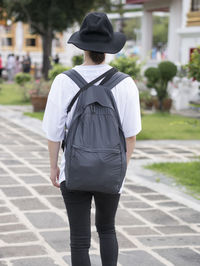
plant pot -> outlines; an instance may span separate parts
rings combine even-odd
[[[154,102],[155,101],[151,100],[140,99],[140,103],[141,107],[145,108],[143,109],[151,110],[154,104]]]
[[[150,101],[145,101],[146,110],[147,109],[152,109],[152,108],[154,104],[153,100],[148,100]]]
[[[47,96],[31,96],[31,102],[33,106],[33,111],[36,112],[44,111],[46,106],[47,100]]]
[[[172,99],[170,98],[165,98],[163,101],[162,107],[162,111],[170,111],[172,104]],[[160,104],[158,99],[155,99],[154,102],[154,106],[156,110],[160,110]]]

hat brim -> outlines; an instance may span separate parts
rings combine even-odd
[[[115,32],[113,33],[113,37],[111,41],[108,41],[102,42],[94,40],[93,42],[86,42],[82,40],[81,40],[79,31],[73,33],[69,39],[68,42],[83,50],[90,51],[94,51],[98,52],[114,54],[118,52],[122,49],[125,44],[126,40],[126,36],[124,34],[119,32]]]

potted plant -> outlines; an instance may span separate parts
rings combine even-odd
[[[15,81],[21,88],[22,89],[23,97],[24,102],[27,102],[29,100],[28,89],[28,83],[31,81],[32,77],[30,74],[21,72],[15,75]]]
[[[48,95],[50,88],[50,82],[42,79],[40,80],[35,80],[35,82],[33,84],[33,88],[29,91],[30,95],[31,102],[33,107],[33,111],[35,112],[44,111],[44,109],[45,109],[48,96]]]
[[[199,96],[200,94],[200,45],[198,48],[194,49],[191,55],[191,57],[190,61],[186,66],[187,71],[188,69],[188,74],[189,78],[194,78],[192,79],[198,81],[199,87]],[[198,98],[197,101],[194,102],[194,101],[190,103],[193,104],[200,105],[200,101]]]
[[[151,94],[149,90],[144,90],[139,92],[140,98],[140,103],[142,108],[150,110],[151,109],[152,109],[154,102],[153,96]]]
[[[168,97],[167,86],[169,81],[175,76],[177,72],[177,68],[175,64],[169,61],[164,61],[159,64],[157,68],[153,67],[151,67],[146,70],[144,74],[147,79],[147,87],[155,89],[157,94],[157,98],[154,102],[155,108],[161,111],[169,111],[171,107],[172,103],[172,99]]]

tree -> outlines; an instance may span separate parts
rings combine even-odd
[[[51,54],[52,46],[52,41],[55,36],[55,32],[61,32],[65,30],[69,27],[75,22],[80,22],[88,11],[90,11],[94,6],[95,3],[96,7],[99,1],[91,0],[42,0],[38,1],[32,0],[3,0],[3,2],[6,7],[6,12],[15,22],[20,21],[27,22],[31,26],[32,34],[38,34],[42,37],[43,57],[43,75],[46,80],[48,77],[48,71],[50,67],[50,62],[49,58]],[[105,2],[108,3],[108,1]]]
[[[159,101],[159,107],[160,111],[163,111],[163,102],[166,97],[167,99],[168,94],[167,89],[168,82],[176,75],[177,71],[177,66],[173,63],[169,61],[164,61],[160,63],[159,63],[158,67],[150,67],[147,69],[146,70],[144,74],[147,79],[147,87],[152,88],[153,88],[156,90],[158,99]]]
[[[141,18],[137,17],[129,19],[128,19],[125,21],[124,32],[125,33],[128,40],[135,40],[137,39],[136,32],[133,30],[139,30],[141,27]]]
[[[168,39],[168,17],[165,17],[153,16],[153,45],[157,47],[162,46],[167,43]]]

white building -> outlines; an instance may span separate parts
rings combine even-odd
[[[200,0],[127,0],[127,4],[143,4],[142,31],[141,35],[142,37],[142,57],[145,59],[150,52],[152,48],[152,13],[160,11],[165,12],[169,12],[168,44],[168,59],[176,63],[181,64],[185,64],[189,62],[190,56],[192,50],[198,46],[200,46]]]

